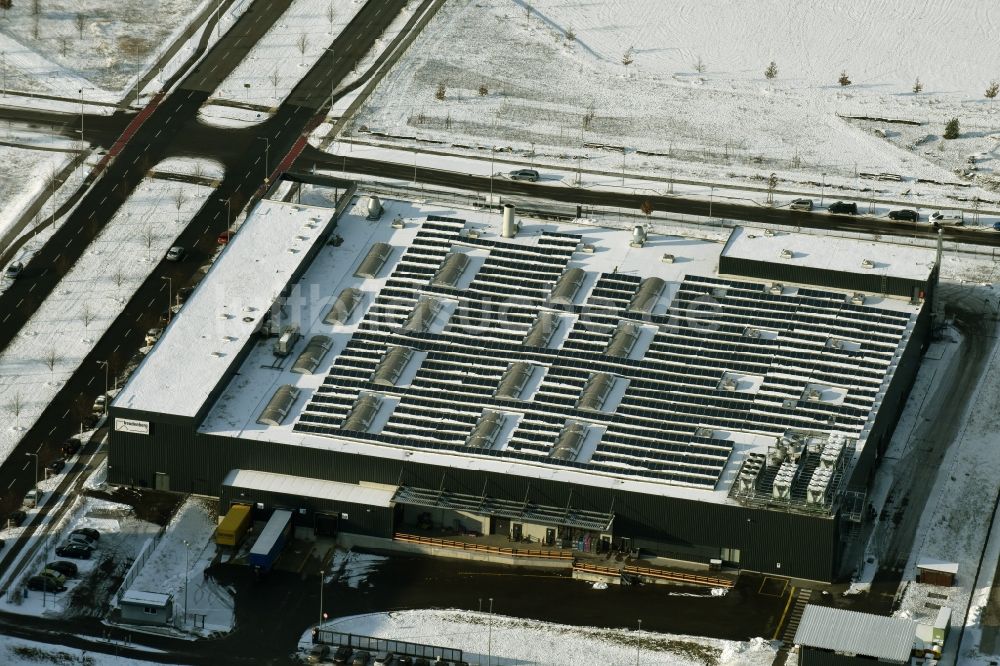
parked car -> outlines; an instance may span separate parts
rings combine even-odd
[[[23,501],[23,508],[36,508],[42,498],[42,493],[35,488],[31,488],[26,494]]]
[[[393,664],[394,656],[392,652],[384,651],[377,654],[374,660],[374,666],[389,666]]]
[[[172,246],[167,252],[166,257],[166,261],[177,262],[183,261],[187,254],[185,248],[178,246]]]
[[[23,264],[20,262],[15,262],[8,265],[4,273],[5,277],[10,280],[13,280],[19,277],[23,271]]]
[[[76,535],[80,535],[86,537],[90,541],[95,542],[99,540],[102,534],[98,530],[91,528],[79,528],[70,532],[71,536]]]
[[[68,578],[72,578],[78,576],[78,568],[76,564],[72,562],[59,560],[61,561],[58,561],[49,562],[45,568],[59,573]]]
[[[964,224],[964,215],[962,211],[958,210],[941,210],[930,213],[929,220],[934,226],[960,226]]]
[[[892,210],[888,213],[888,217],[893,220],[917,222],[919,218],[918,211],[911,209],[898,209],[896,210]]]
[[[66,460],[62,458],[57,458],[59,459],[54,460],[47,465],[46,468],[49,472],[53,474],[57,474],[61,472],[65,469],[66,464]]]
[[[80,440],[74,438],[70,438],[66,440],[61,449],[64,456],[70,457],[76,454],[80,449],[82,445]]]
[[[5,541],[2,539],[0,539],[0,550],[2,550],[5,546]]]
[[[853,202],[848,202],[838,201],[829,205],[828,210],[830,213],[839,214],[844,214],[857,215],[857,204]]]
[[[333,659],[334,664],[347,664],[349,659],[350,659],[353,651],[349,646],[341,646],[336,649]]]
[[[996,222],[998,223],[994,223],[993,228],[994,230],[999,231],[1000,231],[1000,222]]]
[[[790,210],[809,211],[813,210],[813,201],[810,199],[800,198],[792,201],[790,205]]]
[[[42,570],[38,575],[46,577],[56,582],[60,586],[64,586],[65,584],[66,577],[57,571],[46,568]]]
[[[316,664],[326,660],[329,656],[330,650],[329,646],[324,644],[317,644],[312,646],[307,657],[307,663]]]
[[[51,593],[60,592],[66,589],[64,586],[60,585],[55,581],[48,577],[39,575],[28,578],[27,583],[28,590],[43,591]]]
[[[14,527],[18,527],[22,525],[26,519],[27,515],[25,511],[21,510],[17,510],[12,512],[8,518],[8,525]]]
[[[68,542],[54,549],[58,557],[89,560],[93,551],[93,548],[78,543]]]
[[[522,180],[532,182],[536,182],[540,179],[540,175],[538,171],[533,169],[518,169],[508,173],[508,175],[511,180]]]
[[[351,661],[352,666],[368,666],[370,655],[367,651],[359,651],[354,654],[352,662]]]
[[[194,291],[194,287],[183,287],[178,289],[175,295],[176,300],[180,303],[184,303]]]

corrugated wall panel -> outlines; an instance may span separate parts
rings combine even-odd
[[[875,273],[862,273],[836,272],[818,268],[773,262],[761,261],[721,256],[719,266],[719,274],[747,277],[754,279],[812,285],[846,290],[888,294],[910,298],[914,287],[926,291],[928,287],[928,281],[911,280],[893,276],[885,276]],[[860,262],[863,257],[858,258],[860,272]]]

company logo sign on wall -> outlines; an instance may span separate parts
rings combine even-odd
[[[150,435],[150,426],[149,422],[129,419],[117,418],[115,420],[115,430],[118,432],[122,432],[146,435]]]

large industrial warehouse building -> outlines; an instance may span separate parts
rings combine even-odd
[[[500,213],[458,212],[395,201],[380,222],[349,211],[336,220],[331,210],[267,201],[258,206],[111,406],[110,482],[219,496],[223,513],[232,503],[252,503],[261,517],[277,508],[292,509],[300,527],[387,538],[428,521],[580,548],[640,548],[660,556],[818,580],[837,577],[849,521],[862,518],[868,481],[904,404],[928,334],[936,269],[932,249],[736,227],[724,243],[571,223],[502,223]]]

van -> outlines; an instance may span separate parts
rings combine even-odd
[[[29,509],[36,508],[41,498],[40,492],[36,489],[32,488],[25,495],[23,503],[23,507]]]
[[[930,214],[929,221],[936,226],[960,226],[964,224],[964,213],[960,210],[939,210]]]

